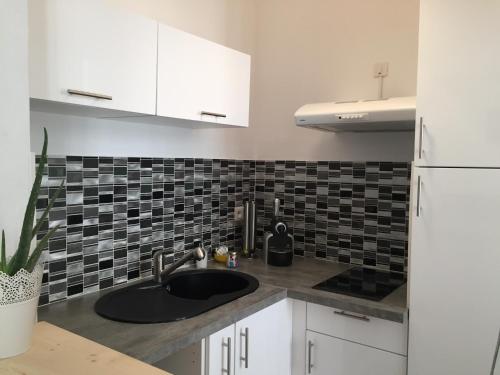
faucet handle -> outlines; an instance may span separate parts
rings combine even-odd
[[[192,252],[194,260],[196,261],[200,261],[204,259],[207,256],[206,251],[202,243],[203,242],[199,242],[196,248]]]

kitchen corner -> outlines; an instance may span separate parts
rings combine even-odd
[[[369,0],[271,0],[0,0],[0,61],[0,177],[0,374],[14,375],[418,375],[500,375],[500,125],[500,43],[500,0]]]
[[[115,350],[147,363],[153,364],[184,348],[205,338],[221,329],[257,312],[279,301],[290,298],[351,311],[401,323],[406,320],[406,293],[404,285],[380,302],[376,302],[312,289],[312,285],[352,267],[348,265],[307,259],[296,259],[291,267],[282,268],[265,265],[260,259],[240,259],[240,266],[238,270],[254,276],[259,280],[260,286],[255,292],[193,318],[170,323],[150,324],[135,324],[123,323],[107,320],[94,313],[94,305],[98,298],[111,290],[107,290],[79,297],[39,308],[39,320],[48,322]],[[209,268],[219,268],[224,267],[214,262],[209,262]]]

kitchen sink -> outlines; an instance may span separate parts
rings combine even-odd
[[[153,281],[149,281],[125,287],[109,293],[100,298],[95,305],[95,310],[99,315],[112,320],[134,323],[151,323],[170,322],[190,318],[253,292],[258,288],[259,284],[258,280],[252,276],[239,272],[224,270],[194,270],[177,272],[168,276],[163,286]]]
[[[248,277],[242,277],[245,274],[228,271],[204,271],[200,272],[180,272],[171,276],[166,285],[166,289],[171,295],[182,298],[200,300],[206,300],[212,297],[220,295],[226,295],[240,292],[245,290],[250,286],[251,282]]]

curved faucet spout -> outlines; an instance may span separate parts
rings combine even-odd
[[[163,255],[165,254],[165,250],[161,250],[155,253],[153,258],[154,268],[154,277],[155,281],[159,283],[163,283],[167,276],[183,265],[187,262],[191,260],[199,261],[204,259],[206,256],[206,252],[202,245],[200,245],[169,266],[163,269]]]

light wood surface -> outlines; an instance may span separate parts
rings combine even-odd
[[[36,325],[32,345],[29,351],[19,356],[0,361],[0,374],[5,375],[81,375],[98,375],[102,374],[111,375],[140,375],[144,374],[159,375],[168,375],[168,373],[128,356],[45,322],[41,322]]]

